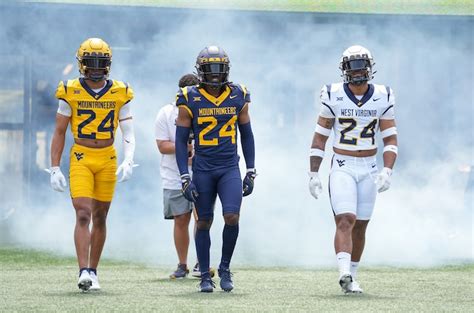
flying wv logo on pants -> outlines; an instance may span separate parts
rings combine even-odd
[[[74,153],[78,162],[79,161],[82,159],[83,159],[83,157],[84,153],[82,153],[74,152]]]
[[[336,159],[337,163],[338,163],[339,167],[341,167],[345,165],[344,162],[345,164],[345,160],[340,160]]]

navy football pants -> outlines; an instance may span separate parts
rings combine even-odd
[[[242,200],[242,181],[239,168],[235,167],[233,168],[227,168],[210,171],[198,171],[193,173],[193,181],[199,194],[196,204],[196,211],[200,220],[209,220],[213,219],[216,196],[219,195],[219,198],[222,204],[223,214],[232,213],[239,214]]]

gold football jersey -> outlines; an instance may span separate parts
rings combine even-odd
[[[108,139],[113,138],[118,125],[119,112],[121,107],[133,99],[133,91],[129,85],[123,82],[110,79],[106,81],[106,86],[96,94],[86,83],[82,77],[77,79],[60,82],[56,91],[56,98],[66,101],[70,106],[72,111],[71,122],[71,130],[75,138],[98,139]]]

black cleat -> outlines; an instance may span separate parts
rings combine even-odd
[[[227,269],[223,269],[219,268],[218,270],[218,274],[220,278],[220,286],[225,292],[229,292],[233,290],[234,287],[232,279],[232,274],[228,268]]]
[[[203,273],[202,274],[201,281],[199,286],[200,290],[200,292],[204,292],[208,293],[213,292],[214,287],[215,289],[215,284],[213,280],[211,278],[209,272],[205,272]]]

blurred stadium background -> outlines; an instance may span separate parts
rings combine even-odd
[[[153,121],[160,106],[173,100],[179,76],[192,71],[197,52],[208,44],[220,44],[229,54],[232,62],[231,79],[249,85],[253,98],[252,113],[257,141],[257,161],[259,173],[255,195],[244,202],[243,228],[235,262],[245,265],[332,266],[332,218],[327,198],[315,203],[307,191],[307,154],[318,109],[315,99],[322,85],[339,79],[338,58],[347,46],[357,43],[367,46],[375,56],[377,72],[375,82],[391,85],[397,96],[397,115],[401,150],[392,190],[380,198],[368,241],[367,260],[376,264],[427,265],[472,262],[473,108],[473,1],[229,1],[117,1],[3,1],[0,5],[0,73],[0,244],[26,246],[69,255],[74,255],[72,240],[73,211],[67,194],[54,194],[49,185],[49,178],[43,169],[49,167],[49,149],[57,106],[54,94],[57,81],[77,77],[75,52],[80,42],[89,37],[101,37],[110,43],[114,52],[111,78],[128,81],[135,89],[134,112],[138,127],[136,161],[140,165],[131,182],[118,186],[110,217],[109,238],[104,251],[105,256],[171,265],[174,259],[170,224],[162,220],[160,183],[158,177],[159,156],[153,139]],[[219,255],[220,221],[215,220],[213,256]],[[67,145],[61,163],[64,172],[68,167]],[[420,260],[427,252],[429,258]]]

